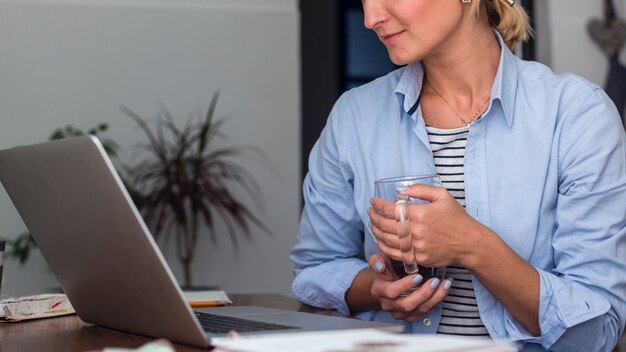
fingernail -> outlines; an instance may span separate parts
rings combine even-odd
[[[381,272],[383,268],[383,263],[379,261],[378,260],[375,264],[375,269],[377,272]]]
[[[449,278],[449,280],[448,278],[444,284],[444,289],[447,291],[451,288],[453,279],[451,278]]]
[[[368,222],[368,226],[371,230],[372,226],[371,222]]]
[[[438,278],[436,278],[431,282],[431,286],[434,290],[439,285],[440,281]]]
[[[373,198],[370,198],[370,205],[374,206],[373,205]]]
[[[412,281],[413,284],[418,284],[423,281],[423,276],[418,274],[419,275],[414,276],[411,281]]]

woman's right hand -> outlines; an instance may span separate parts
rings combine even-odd
[[[422,284],[423,285],[406,296],[402,296],[402,293],[420,284],[422,280],[421,274],[409,275],[401,279],[397,277],[391,268],[389,260],[381,254],[374,254],[369,257],[368,263],[374,271],[374,277],[371,288],[371,295],[378,300],[382,309],[390,313],[396,319],[410,322],[414,322],[427,313],[446,297],[451,286],[451,279],[447,279],[442,283],[436,278],[432,278]]]

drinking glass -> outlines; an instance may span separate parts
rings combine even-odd
[[[416,261],[412,241],[412,237],[410,231],[410,221],[408,211],[408,204],[420,204],[428,203],[427,201],[408,196],[408,190],[410,186],[418,183],[433,186],[442,186],[438,175],[419,175],[417,176],[405,176],[386,178],[375,181],[375,196],[395,203],[395,216],[396,222],[402,261],[390,259],[392,269],[399,278],[405,277],[406,275],[419,273],[423,278],[423,283],[433,277],[444,278],[446,269],[445,267],[427,267],[419,265]]]

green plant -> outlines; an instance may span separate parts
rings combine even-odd
[[[226,118],[214,119],[219,94],[215,92],[205,115],[194,119],[192,115],[183,127],[178,127],[168,110],[162,105],[156,117],[154,129],[149,126],[147,121],[124,105],[121,110],[136,122],[149,141],[139,146],[149,152],[147,158],[127,170],[126,175],[136,203],[148,225],[157,239],[164,236],[175,235],[177,254],[183,267],[185,285],[191,285],[191,267],[201,225],[206,225],[212,243],[216,243],[215,221],[216,215],[225,223],[234,249],[238,250],[238,233],[250,240],[250,224],[255,225],[269,235],[269,230],[249,209],[248,203],[237,198],[231,190],[231,186],[239,186],[252,200],[258,209],[262,208],[262,195],[256,182],[250,173],[232,161],[232,157],[250,157],[257,160],[268,160],[260,149],[249,146],[233,146],[210,149],[215,138],[225,138],[220,129]]]
[[[103,135],[109,128],[108,124],[104,123],[100,123],[95,127],[90,129],[85,132],[70,125],[63,128],[58,128],[50,135],[49,140],[56,140],[70,137],[74,137],[81,136],[89,134],[93,135],[99,138],[105,150],[109,156],[113,157],[117,156],[117,151],[119,147],[115,142],[110,139],[103,136]]]
[[[14,239],[6,239],[6,247],[5,254],[7,258],[12,258],[18,260],[20,265],[24,265],[28,259],[31,251],[38,249],[33,238],[29,232],[23,232]]]
[[[95,127],[90,129],[85,132],[70,125],[53,131],[47,140],[56,140],[71,137],[82,136],[88,134],[96,135],[101,141],[104,148],[111,157],[117,156],[118,145],[110,139],[104,137],[103,135],[108,129],[107,123],[100,123]],[[37,249],[37,245],[29,231],[22,233],[13,239],[6,239],[6,247],[5,254],[8,259],[16,259],[20,265],[24,265],[28,259],[31,252]]]

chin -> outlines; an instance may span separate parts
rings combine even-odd
[[[420,60],[419,58],[416,58],[412,56],[406,55],[401,55],[404,53],[400,53],[389,51],[388,50],[389,57],[392,62],[396,65],[401,66]]]
[[[391,55],[389,55],[390,60],[396,65],[401,66],[405,65],[416,60],[408,60],[404,58]]]

